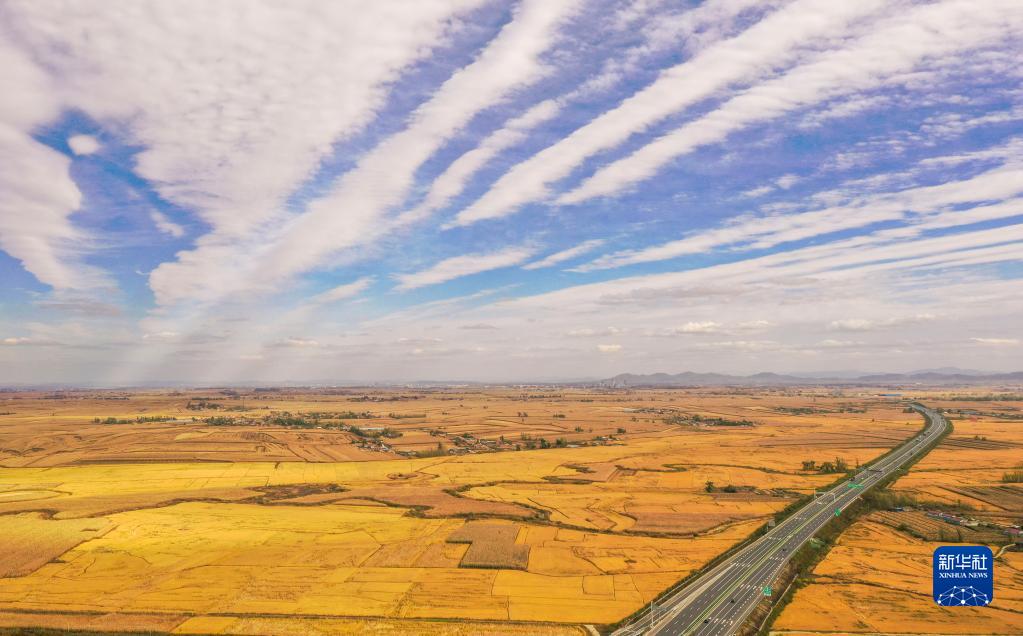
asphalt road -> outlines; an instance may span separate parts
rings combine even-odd
[[[944,417],[929,408],[913,407],[928,420],[926,428],[898,451],[863,469],[853,478],[817,495],[815,499],[742,550],[658,604],[652,618],[644,617],[636,624],[624,627],[614,633],[618,636],[641,634],[658,635],[715,636],[735,634],[749,615],[765,595],[765,586],[770,586],[792,555],[830,520],[874,485],[884,480],[937,439],[949,425]],[[774,596],[782,590],[770,590]]]

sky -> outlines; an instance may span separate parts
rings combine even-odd
[[[1023,3],[1016,0],[710,0],[699,2],[644,0],[342,0],[336,2],[4,0],[0,4],[0,69],[0,384],[67,383],[120,386],[149,383],[486,381],[548,381],[607,377],[624,372],[900,372],[950,366],[994,372],[1023,370]]]

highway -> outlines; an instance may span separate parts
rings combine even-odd
[[[945,418],[933,410],[914,405],[914,409],[927,418],[927,426],[916,437],[893,453],[863,469],[855,476],[824,492],[761,537],[657,604],[655,611],[613,633],[618,636],[630,636],[638,634],[659,635],[714,636],[735,634],[765,595],[765,586],[771,586],[793,554],[829,521],[873,486],[886,479],[915,456],[924,452],[949,426]],[[780,594],[782,590],[771,590],[772,595]]]

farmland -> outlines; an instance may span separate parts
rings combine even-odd
[[[497,388],[470,390],[273,390],[21,393],[0,394],[0,533],[13,548],[0,563],[0,624],[212,633],[305,633],[310,630],[438,633],[580,633],[578,625],[614,623],[745,537],[789,503],[836,479],[823,465],[865,463],[920,429],[920,419],[868,391],[844,394],[821,390],[699,390],[603,391]]]
[[[976,400],[934,392],[921,397],[928,403],[946,409],[955,431],[890,487],[893,492],[911,504],[900,510],[877,510],[856,522],[815,569],[809,585],[798,590],[773,625],[773,634],[804,634],[826,623],[841,633],[1016,634],[1023,632],[1023,554],[1008,549],[996,560],[996,594],[990,607],[949,609],[936,606],[931,599],[931,554],[936,546],[959,543],[989,545],[995,553],[1012,542],[1004,528],[1023,523],[1023,487],[1003,481],[1023,457],[1023,400]]]

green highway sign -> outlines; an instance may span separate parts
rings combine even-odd
[[[841,510],[841,508],[836,508],[835,511],[835,517],[840,516]]]
[[[764,596],[771,596],[772,594],[772,588],[769,586],[764,586],[762,591]]]

